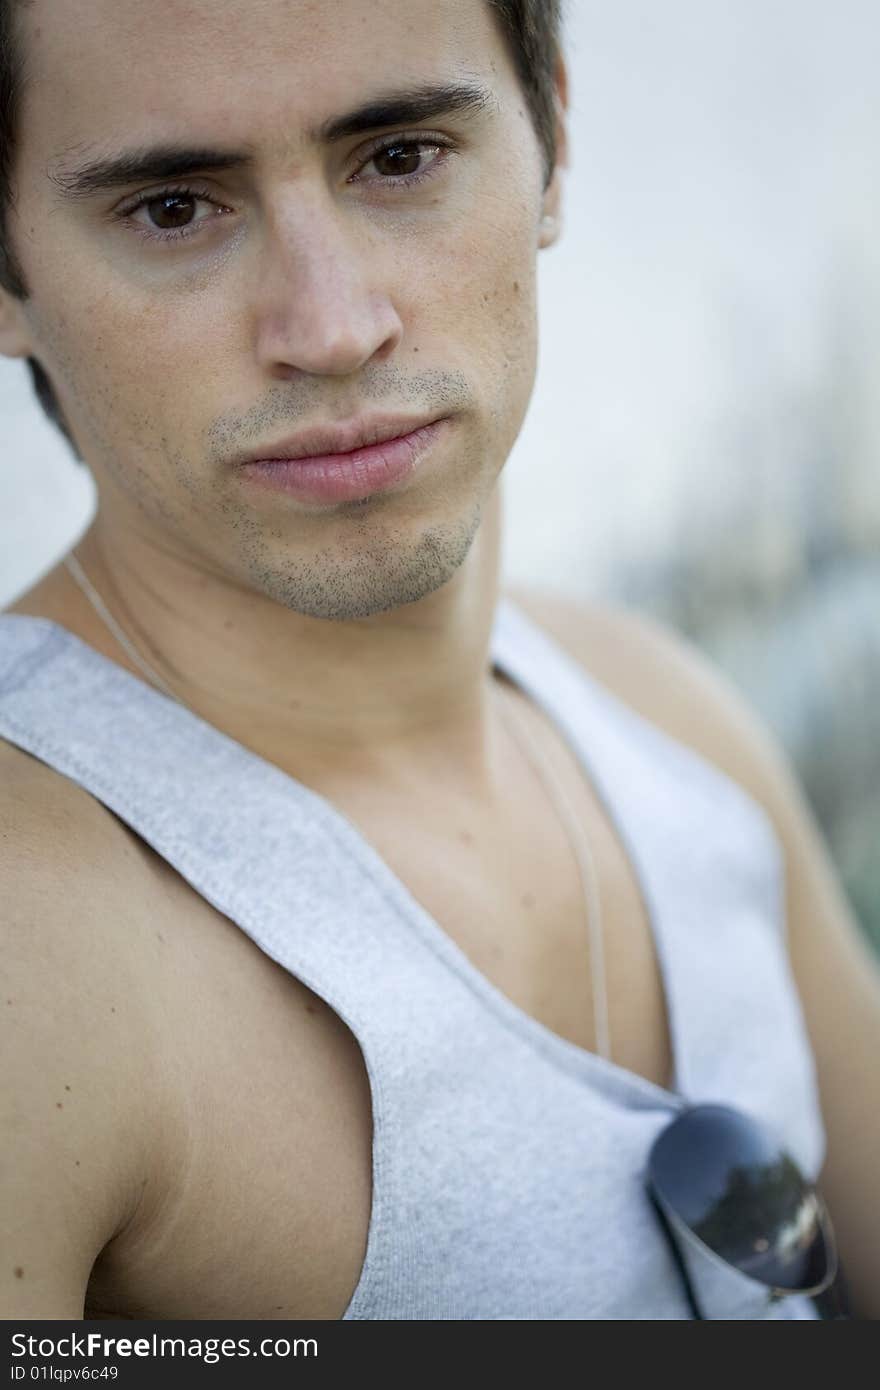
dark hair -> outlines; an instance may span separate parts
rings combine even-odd
[[[549,182],[557,162],[555,84],[556,63],[561,44],[563,0],[488,0],[515,62],[516,71],[526,97],[544,157],[545,187]],[[9,243],[7,216],[13,201],[12,172],[19,100],[24,84],[24,60],[18,44],[13,9],[26,7],[30,0],[0,0],[0,286],[19,299],[27,298],[29,291]],[[77,458],[81,457],[47,373],[35,358],[27,359],[36,394],[45,412],[69,442]]]

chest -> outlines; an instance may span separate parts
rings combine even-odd
[[[143,1221],[100,1258],[93,1272],[87,1308],[163,1318],[338,1319],[347,1307],[365,1258],[372,1205],[372,1105],[369,1081],[359,1043],[341,1018],[314,992],[270,957],[160,862],[152,869],[158,927],[145,970],[167,1021],[169,1098],[186,1113],[184,1151],[166,1155]],[[578,866],[564,829],[531,787],[513,814],[480,821],[461,807],[426,807],[418,820],[350,798],[346,808],[414,897],[485,978],[523,1012],[585,1050],[596,1047],[592,975],[584,899]],[[662,984],[640,887],[612,827],[591,795],[573,776],[571,788],[598,866],[614,1061],[662,1085],[668,1083],[671,1058]]]

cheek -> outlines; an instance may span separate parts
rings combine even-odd
[[[507,245],[507,254],[499,257],[487,250],[479,265],[478,271],[468,286],[476,350],[474,367],[481,375],[483,388],[496,433],[505,448],[509,448],[518,434],[534,385],[537,367],[536,251],[532,242],[524,238],[518,245]]]
[[[425,271],[423,299],[429,330],[439,331],[439,350],[446,346],[452,353],[467,352],[469,369],[477,373],[490,394],[508,389],[514,391],[532,383],[536,364],[537,314],[536,271],[537,237],[527,216],[520,216],[514,226],[499,216],[499,224],[471,230],[467,238],[440,249]]]
[[[41,357],[74,429],[87,449],[90,442],[100,451],[135,446],[142,450],[148,442],[164,433],[166,424],[177,427],[193,411],[193,392],[201,375],[211,375],[203,359],[199,367],[193,335],[195,326],[192,313],[163,304],[158,296],[149,304],[139,300],[128,305],[119,291],[91,292],[71,273],[66,284],[42,282],[38,305],[34,300],[33,322],[41,347]]]
[[[506,390],[505,377],[513,392],[533,382],[535,365],[537,249],[541,203],[541,163],[539,151],[505,126],[480,158],[478,171],[467,174],[461,199],[455,198],[445,212],[441,196],[436,224],[426,218],[427,234],[414,235],[411,250],[418,274],[402,280],[402,293],[418,295],[410,304],[425,304],[429,329],[438,331],[437,349],[468,354],[467,368],[479,374],[488,398]]]

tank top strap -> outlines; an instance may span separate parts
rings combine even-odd
[[[731,1104],[763,1108],[766,1117],[797,1133],[807,1162],[818,1165],[826,1140],[818,1109],[815,1067],[787,950],[785,866],[781,844],[767,812],[726,773],[643,717],[590,675],[558,641],[511,600],[501,600],[492,637],[494,658],[551,717],[576,752],[626,851],[640,884],[653,929],[658,960],[663,977],[675,1060],[675,1090],[692,1102],[725,1095]],[[800,1081],[781,1102],[772,1078],[781,1048],[792,1048],[785,1064]]]
[[[619,703],[514,604],[501,603],[493,630],[491,657],[557,721],[609,809],[642,879],[668,992],[679,1082],[674,1094],[574,1046],[516,1008],[476,970],[355,828],[330,803],[48,620],[0,613],[0,735],[77,783],[132,828],[200,894],[338,1013],[361,1045],[373,1101],[373,1201],[365,1262],[344,1318],[687,1318],[685,1299],[644,1191],[644,1164],[655,1135],[688,1097],[735,1103],[773,1124],[808,1172],[818,1173],[824,1141],[812,1063],[784,950],[777,846],[766,818],[733,784]],[[770,1311],[743,1289],[740,1317],[797,1317],[795,1308]]]

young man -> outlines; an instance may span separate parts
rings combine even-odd
[[[499,597],[499,476],[523,421],[535,374],[535,254],[558,236],[567,98],[555,5],[499,0],[3,0],[5,265],[0,351],[30,360],[41,395],[98,482],[98,516],[75,552],[0,617],[0,786],[3,959],[3,1113],[9,1162],[0,1272],[3,1316],[203,1318],[687,1318],[689,1305],[641,1182],[651,1142],[687,1102],[721,1101],[771,1123],[828,1200],[857,1311],[877,1315],[880,1263],[875,1059],[880,1051],[880,988],[801,799],[778,755],[728,692],[674,639],[623,613]]]

